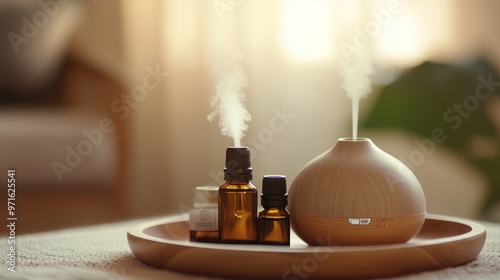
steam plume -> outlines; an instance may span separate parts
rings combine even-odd
[[[348,97],[352,100],[352,126],[353,140],[357,139],[359,109],[359,100],[367,96],[370,91],[371,85],[371,75],[374,70],[372,58],[369,52],[365,50],[359,49],[356,53],[351,54],[345,66],[341,71],[341,75],[343,79],[343,83],[341,86],[346,92]]]
[[[251,120],[251,116],[247,110],[244,103],[246,95],[243,89],[247,86],[248,82],[247,77],[241,65],[241,54],[230,56],[227,64],[214,70],[213,73],[217,82],[215,92],[210,101],[210,105],[213,110],[206,118],[210,121],[214,120],[217,115],[219,115],[219,126],[221,130],[221,135],[232,137],[235,146],[241,146],[241,140],[245,132],[248,128],[247,122]]]

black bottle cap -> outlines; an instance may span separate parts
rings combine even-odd
[[[263,177],[262,185],[261,204],[264,207],[268,206],[273,207],[280,207],[287,206],[287,198],[286,181],[286,177],[282,175],[267,175]]]
[[[250,158],[250,148],[243,146],[241,147],[227,147],[226,152],[226,159],[224,171],[224,180],[240,180],[247,181],[253,178],[252,174],[252,170]]]

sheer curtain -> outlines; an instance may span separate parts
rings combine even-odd
[[[387,82],[399,69],[416,65],[425,60],[455,61],[479,54],[484,54],[500,65],[498,28],[500,21],[494,13],[500,6],[495,0],[475,1],[353,1],[317,0],[313,1],[211,0],[126,1],[122,4],[125,60],[132,74],[129,82],[139,84],[145,67],[158,65],[168,76],[158,89],[151,93],[137,110],[135,121],[136,160],[135,164],[136,205],[139,213],[179,212],[183,204],[190,205],[193,194],[190,190],[197,185],[221,183],[220,172],[223,168],[225,147],[232,144],[230,139],[220,135],[217,122],[208,122],[206,116],[210,113],[209,100],[214,90],[214,82],[209,73],[217,63],[226,59],[235,51],[241,52],[243,68],[248,77],[246,105],[252,117],[244,142],[252,148],[255,182],[259,187],[261,176],[268,173],[281,173],[287,175],[290,183],[300,168],[312,158],[332,146],[336,139],[349,134],[350,109],[349,102],[340,87],[339,70],[347,54],[354,49],[370,46],[373,50],[377,72],[374,82]],[[369,107],[371,102],[366,101],[362,109]]]

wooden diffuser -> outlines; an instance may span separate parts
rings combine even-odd
[[[289,192],[289,205],[292,227],[296,234],[310,245],[336,244],[341,245],[369,245],[399,243],[407,242],[419,232],[425,220],[426,208],[425,198],[420,183],[408,167],[376,146],[370,139],[364,138],[352,139],[340,138],[334,147],[311,161],[301,170],[291,185]]]

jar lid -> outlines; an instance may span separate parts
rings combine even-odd
[[[195,189],[195,193],[193,201],[194,201],[194,207],[197,208],[211,208],[218,207],[218,193],[219,187],[215,186],[197,186]]]

